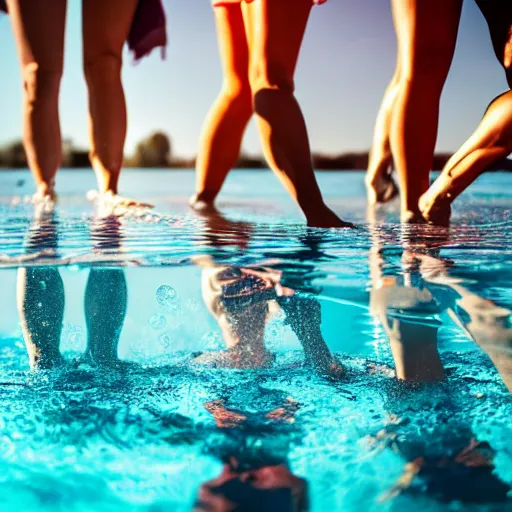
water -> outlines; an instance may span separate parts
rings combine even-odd
[[[361,173],[318,174],[328,202],[345,219],[361,224],[357,231],[307,230],[298,211],[269,172],[233,172],[218,203],[223,215],[206,219],[190,213],[186,204],[193,185],[193,173],[140,170],[123,175],[123,193],[155,203],[155,210],[141,209],[110,217],[86,201],[84,192],[95,185],[90,172],[64,170],[59,176],[60,203],[55,215],[37,213],[23,198],[32,192],[28,172],[0,172],[0,310],[0,456],[0,511],[144,511],[191,510],[195,501],[234,499],[241,492],[266,510],[287,510],[307,498],[313,511],[336,510],[509,510],[512,496],[511,402],[512,278],[512,174],[487,174],[457,201],[450,230],[429,227],[399,228],[396,204],[381,209],[368,220]],[[253,485],[244,487],[233,475],[249,470]],[[19,319],[23,319],[29,346],[27,354]],[[40,369],[29,370],[29,353]],[[226,461],[233,467],[222,473]]]

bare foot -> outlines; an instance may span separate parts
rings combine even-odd
[[[419,202],[419,207],[423,216],[428,223],[444,226],[448,226],[451,215],[451,205],[450,198],[437,196],[427,192],[421,196]]]
[[[425,224],[426,222],[420,211],[405,210],[401,212],[401,223],[408,224]]]
[[[203,199],[200,194],[194,194],[189,200],[189,206],[197,212],[200,213],[211,213],[217,211],[214,205],[214,199]]]
[[[57,195],[52,187],[50,188],[46,186],[39,186],[36,193],[31,197],[31,202],[34,206],[34,220],[42,220],[48,215],[53,213],[56,205],[57,199]]]
[[[32,197],[32,204],[51,203],[55,203],[57,200],[57,195],[55,191],[55,184],[53,180],[48,183],[44,182],[37,185],[36,193]]]
[[[367,192],[367,197],[369,205],[374,205],[380,203],[386,203],[391,201],[399,195],[399,190],[392,176],[388,172],[380,175],[369,178],[368,175],[365,179],[365,183]]]
[[[86,198],[90,201],[96,202],[102,212],[110,212],[110,214],[121,214],[123,209],[136,208],[154,208],[152,204],[127,197],[121,196],[110,191],[103,193],[99,193],[94,190],[92,190],[87,193]]]
[[[308,227],[323,228],[355,228],[354,224],[341,220],[335,213],[326,206],[321,212],[316,212],[312,215],[307,215],[307,223]]]

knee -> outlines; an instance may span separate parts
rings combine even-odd
[[[231,103],[234,103],[240,106],[240,108],[252,109],[252,100],[250,83],[248,79],[246,79],[235,77],[225,78],[222,91],[223,96],[227,97]]]
[[[417,49],[410,61],[404,64],[401,71],[401,84],[405,83],[414,86],[422,87],[424,89],[441,90],[446,80],[451,62],[452,51],[443,44],[439,43],[428,43]]]
[[[25,96],[27,100],[31,105],[43,99],[53,98],[56,99],[58,95],[62,73],[62,69],[48,69],[35,62],[25,65],[22,71]]]
[[[486,116],[490,116],[489,122],[492,123],[492,146],[502,147],[508,154],[512,149],[512,90],[501,95],[493,101],[486,112]]]
[[[84,62],[84,73],[86,81],[89,87],[103,86],[119,82],[121,78],[122,61],[122,57],[113,53],[104,53],[92,58],[86,58]]]
[[[288,70],[283,65],[262,61],[255,64],[250,70],[249,77],[252,94],[254,96],[259,92],[266,90],[275,90],[293,93],[294,91],[294,81]]]

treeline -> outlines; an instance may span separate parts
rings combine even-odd
[[[155,132],[137,144],[134,154],[125,158],[124,166],[135,168],[188,168],[193,169],[195,165],[195,158],[185,159],[174,156],[170,137],[162,132]],[[335,155],[318,153],[314,153],[312,157],[314,169],[331,171],[350,170],[365,170],[368,165],[368,152],[348,152]],[[22,142],[17,140],[0,148],[0,168],[14,169],[27,167],[27,161]],[[71,168],[85,168],[90,166],[88,150],[74,147],[73,142],[67,139],[63,141],[63,154],[62,167]],[[263,158],[258,156],[252,156],[242,153],[235,167],[243,169],[266,169],[268,166]],[[444,153],[435,154],[433,165],[433,170],[441,170],[452,155]],[[512,160],[504,159],[493,165],[492,170],[501,170],[512,171]]]

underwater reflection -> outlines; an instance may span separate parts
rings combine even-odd
[[[233,465],[225,465],[220,476],[202,485],[199,491],[197,500],[193,510],[197,512],[214,511],[219,512],[227,512],[235,510],[244,511],[293,512],[302,512],[308,510],[307,503],[307,486],[305,480],[296,476],[284,465],[263,466],[243,471],[238,470],[236,465],[237,459],[233,457]]]
[[[294,272],[279,269],[274,260],[274,254],[267,252],[261,255],[269,264],[239,266],[222,264],[216,260],[222,260],[226,248],[236,248],[243,251],[251,241],[251,234],[255,228],[251,223],[230,220],[214,208],[198,212],[204,222],[208,242],[215,250],[212,256],[199,256],[192,259],[202,270],[201,284],[203,300],[208,310],[215,319],[221,330],[227,350],[204,353],[195,359],[195,363],[217,367],[236,368],[264,368],[272,365],[275,357],[266,347],[264,338],[266,325],[273,316],[282,311],[286,317],[285,323],[289,325],[303,347],[306,365],[310,366],[321,375],[337,379],[344,375],[344,369],[331,353],[323,337],[321,329],[321,306],[315,295],[319,292],[311,286],[307,273],[316,267],[312,263],[302,269],[297,277],[297,268],[293,267]],[[315,251],[303,239],[306,255],[299,253],[298,260],[309,260]]]
[[[59,268],[46,266],[42,257],[42,265],[19,268],[17,279],[17,302],[23,336],[27,349],[31,369],[49,369],[63,364],[64,360],[59,349],[63,324],[65,301],[65,291]],[[90,269],[84,297],[84,307],[87,329],[87,346],[85,358],[91,365],[112,365],[119,364],[117,353],[118,344],[127,310],[127,286],[124,271],[120,269],[103,267]],[[42,252],[53,256],[58,253],[59,231],[58,215],[52,211],[36,211],[27,236],[26,247],[27,252]],[[91,220],[91,238],[94,252],[105,253],[119,250],[122,238],[119,219],[113,216],[101,217],[97,216]]]
[[[404,472],[393,487],[381,497],[382,501],[404,494],[425,493],[442,502],[483,503],[506,503],[511,489],[495,472],[494,460],[497,454],[488,441],[475,433],[473,429],[471,411],[461,411],[458,398],[451,391],[450,381],[438,350],[438,333],[443,324],[438,316],[444,311],[488,354],[510,392],[510,352],[500,351],[500,358],[495,353],[506,338],[510,344],[510,329],[504,325],[504,318],[511,314],[474,294],[461,285],[462,280],[448,274],[448,264],[439,258],[440,247],[439,240],[430,246],[423,240],[416,243],[408,239],[402,252],[400,269],[396,269],[386,261],[386,237],[376,229],[373,234],[373,245],[369,254],[370,280],[370,312],[380,323],[389,340],[397,383],[388,390],[389,421],[385,428],[368,438],[370,450],[390,449],[404,458]],[[412,427],[407,417],[414,410],[417,416],[425,413],[426,419],[423,428]],[[431,393],[441,393],[442,411],[437,400],[430,402]],[[483,318],[488,329],[482,329]]]
[[[216,264],[211,257],[201,257],[194,260],[202,269],[202,295],[206,306],[219,325],[227,350],[200,354],[194,363],[227,368],[261,368],[271,366],[275,357],[265,346],[265,328],[268,321],[281,310],[286,316],[286,321],[303,347],[305,358],[305,364],[310,366],[320,374],[336,378],[341,376],[344,370],[330,352],[321,332],[321,309],[317,299],[296,294],[295,290],[282,284],[283,273],[275,269],[257,266],[240,267],[229,265]]]
[[[219,399],[205,403],[204,407],[213,416],[218,431],[206,437],[204,453],[222,462],[222,470],[219,476],[201,485],[194,508],[195,511],[216,510],[220,511],[241,510],[247,511],[254,510],[299,512],[309,510],[309,502],[306,480],[293,474],[287,460],[291,446],[295,441],[300,443],[305,434],[295,422],[295,415],[302,405],[281,391],[271,390],[256,386],[253,392],[231,390],[228,394],[224,393]]]

